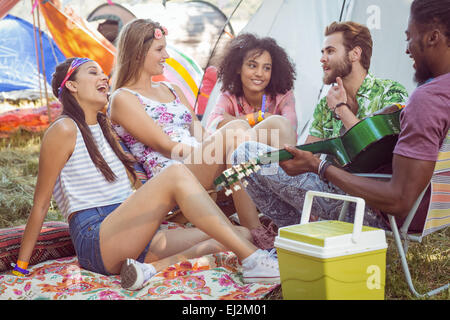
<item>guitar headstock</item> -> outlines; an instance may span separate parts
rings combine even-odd
[[[260,167],[256,161],[257,160],[250,160],[249,162],[245,162],[238,165],[235,165],[228,169],[222,172],[220,176],[215,179],[214,183],[218,191],[225,188],[225,195],[228,196],[234,191],[240,190],[240,186],[236,183],[240,181],[241,179],[250,175],[251,174],[260,170]],[[244,188],[247,184],[247,181],[243,181]]]

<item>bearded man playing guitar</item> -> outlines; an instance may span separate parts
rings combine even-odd
[[[407,42],[406,53],[414,60],[415,80],[419,85],[414,91],[402,112],[400,118],[401,130],[393,152],[392,169],[392,177],[388,180],[379,180],[357,176],[339,168],[325,160],[321,160],[310,152],[286,145],[285,149],[292,154],[292,159],[270,164],[276,167],[275,173],[265,174],[263,169],[246,177],[248,183],[246,189],[260,211],[274,220],[278,226],[282,226],[299,223],[305,195],[308,190],[312,190],[336,193],[345,193],[363,198],[367,204],[363,224],[389,230],[385,213],[393,215],[400,226],[418,197],[428,184],[433,174],[439,152],[450,128],[450,59],[450,19],[450,0],[414,0],[411,6],[410,16],[406,32]],[[340,213],[341,201],[317,197],[313,206],[316,215],[325,220],[336,220]],[[235,163],[255,158],[258,154],[274,150],[256,142],[246,142],[238,147],[233,156]],[[426,193],[410,226],[410,231],[422,230],[429,201],[429,193]],[[330,102],[335,93],[342,90],[339,86],[329,95]],[[353,217],[348,216],[347,221],[353,221]],[[344,117],[342,112],[338,117]]]

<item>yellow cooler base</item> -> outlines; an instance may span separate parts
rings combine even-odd
[[[291,300],[378,300],[384,300],[386,249],[377,250],[325,259],[317,258],[282,249],[283,248],[277,248],[280,271],[283,298]]]

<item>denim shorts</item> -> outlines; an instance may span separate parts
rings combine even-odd
[[[110,205],[87,209],[79,211],[73,215],[69,222],[70,235],[77,255],[80,266],[85,269],[98,273],[106,275],[111,275],[106,270],[101,256],[99,235],[100,225],[105,218],[121,204],[116,204]],[[151,240],[136,260],[140,262],[144,262],[145,257],[149,249]]]

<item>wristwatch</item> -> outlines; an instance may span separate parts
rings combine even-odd
[[[337,108],[345,105],[345,106],[349,107],[347,103],[345,102],[341,102],[337,104],[336,104],[335,108],[332,111],[334,118],[338,120],[340,119],[338,115],[335,112],[335,111]]]

